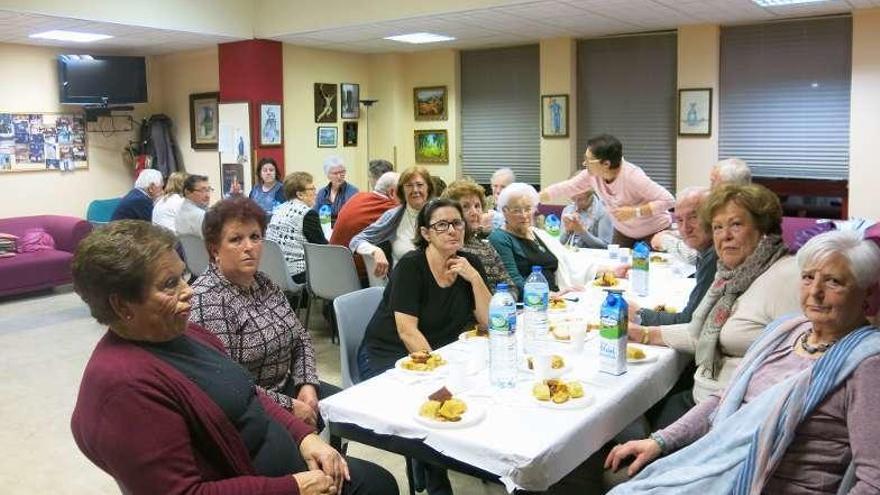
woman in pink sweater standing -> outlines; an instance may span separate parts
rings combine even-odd
[[[674,198],[671,193],[648,177],[642,169],[623,159],[621,142],[613,136],[605,134],[588,139],[588,144],[583,164],[585,170],[568,180],[547,187],[541,194],[541,202],[568,197],[592,189],[598,194],[610,212],[614,231],[612,243],[625,247],[632,247],[639,239],[649,243],[654,233],[667,229],[671,222],[668,210],[674,205]]]

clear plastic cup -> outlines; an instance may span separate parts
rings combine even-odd
[[[607,251],[610,259],[616,260],[618,258],[620,250],[620,246],[617,244],[609,244],[607,247]]]

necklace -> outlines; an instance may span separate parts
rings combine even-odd
[[[812,333],[812,329],[808,329],[801,337],[800,340],[800,344],[804,351],[810,354],[822,353],[826,352],[829,348],[837,342],[837,339],[827,343],[824,343],[813,346],[808,343],[808,338]]]

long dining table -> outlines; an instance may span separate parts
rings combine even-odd
[[[522,355],[521,325],[517,332],[520,355],[515,387],[499,389],[489,383],[488,360],[488,339],[463,334],[460,339],[435,351],[447,362],[432,372],[414,372],[397,367],[320,401],[321,412],[332,434],[482,478],[501,482],[509,491],[543,492],[564,477],[667,394],[691,358],[664,347],[644,346],[645,358],[628,363],[625,374],[611,375],[598,371],[598,331],[588,331],[582,350],[569,341],[548,337],[549,352],[563,358],[564,366],[558,370],[563,380],[581,382],[585,397],[559,404],[535,399],[531,390],[538,379]],[[694,283],[686,268],[656,256],[650,272],[650,290],[648,296],[637,296],[628,290],[628,280],[620,279],[617,288],[625,291],[625,297],[649,308],[659,304],[683,309]],[[594,326],[605,294],[601,288],[590,285],[580,292],[566,293],[565,308],[549,311],[550,325],[575,330]],[[468,412],[457,422],[434,422],[419,415],[420,406],[443,386],[468,405]],[[615,264],[603,250],[579,250],[566,253],[572,266]]]

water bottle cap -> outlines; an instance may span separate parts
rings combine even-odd
[[[542,267],[538,265],[534,265],[531,270],[532,272],[533,273],[538,272],[542,272]]]
[[[504,292],[508,291],[509,287],[507,283],[497,283],[496,286],[496,292]]]

